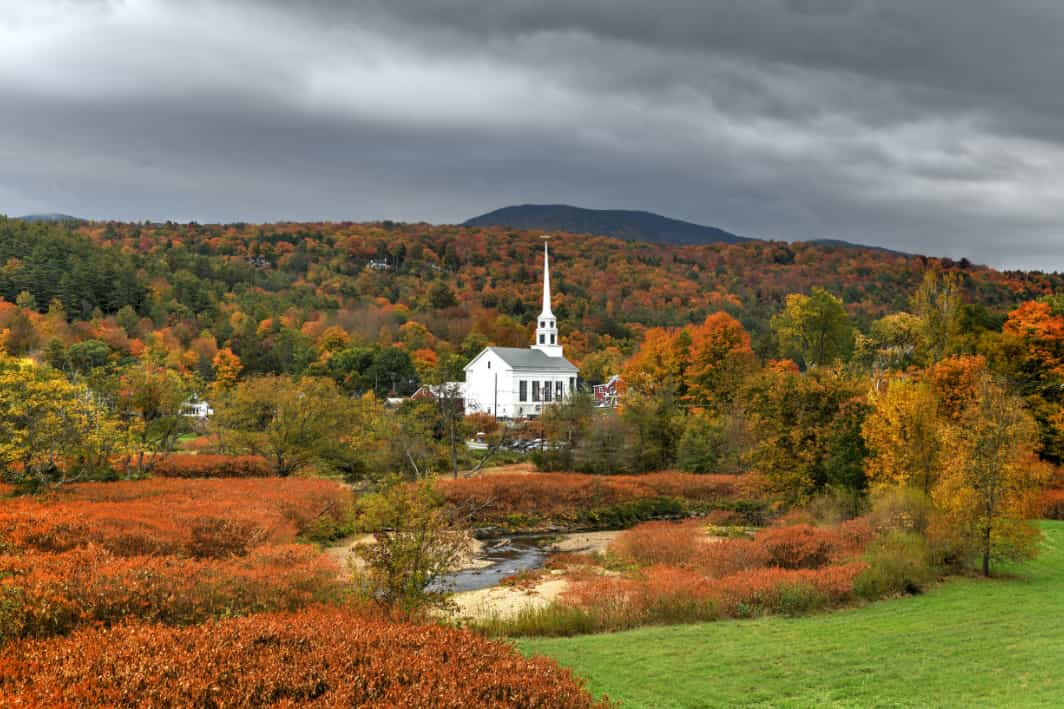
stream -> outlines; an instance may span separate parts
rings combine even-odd
[[[444,590],[450,592],[460,592],[478,590],[498,585],[502,578],[525,570],[538,568],[542,566],[558,536],[517,536],[485,540],[483,551],[477,556],[483,565],[479,568],[466,568],[441,577],[431,586],[435,590]]]

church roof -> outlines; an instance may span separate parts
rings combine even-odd
[[[552,357],[537,349],[525,348],[495,347],[488,347],[484,351],[492,351],[502,359],[514,370],[533,370],[538,371],[577,372],[578,368],[564,357]],[[479,360],[479,356],[472,361]]]

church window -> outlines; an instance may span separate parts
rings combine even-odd
[[[570,393],[575,393],[576,389],[576,377],[569,377],[569,389]]]
[[[540,381],[532,381],[532,401],[536,402],[540,401]]]
[[[557,344],[556,343],[556,335],[551,333],[550,340],[551,345]]]
[[[546,328],[546,324],[545,321],[540,321],[540,327],[541,329]]]
[[[539,344],[545,344],[545,335],[541,333],[539,336]]]
[[[519,401],[524,402],[528,401],[527,400],[528,389],[527,385],[529,383],[525,380],[520,380],[519,385]]]
[[[555,384],[555,392],[557,401],[563,399],[563,386],[564,386],[563,382],[559,380]]]
[[[490,369],[491,369],[491,363],[490,359],[487,363],[487,368]]]
[[[550,402],[552,399],[552,386],[550,381],[545,381],[543,384],[543,400],[546,402]]]

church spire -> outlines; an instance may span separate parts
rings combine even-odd
[[[548,240],[544,240],[544,270],[543,293],[542,308],[540,317],[553,317],[551,309],[551,297],[550,284]]]
[[[549,266],[549,248],[546,240],[550,238],[545,236],[544,251],[544,265],[543,298],[542,310],[538,318],[535,340],[531,348],[539,350],[551,357],[562,357],[563,353],[558,334],[556,319],[551,309],[551,300]]]

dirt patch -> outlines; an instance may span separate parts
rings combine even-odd
[[[587,553],[591,554],[604,553],[610,544],[621,532],[620,530],[598,531],[561,534],[559,540],[552,545],[552,551],[574,553]]]
[[[452,616],[462,619],[481,619],[490,617],[505,618],[516,616],[522,611],[546,607],[556,600],[567,586],[567,580],[561,576],[561,570],[549,573],[543,580],[529,588],[499,586],[454,594],[450,599],[456,607]]]

